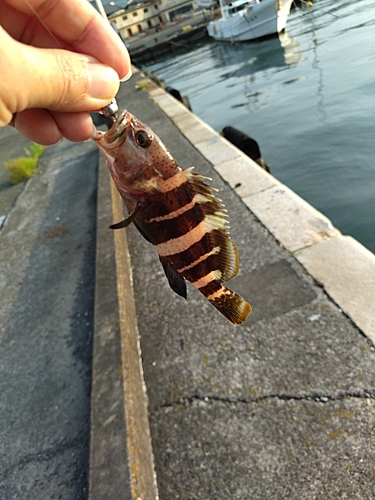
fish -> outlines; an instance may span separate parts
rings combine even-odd
[[[128,212],[128,216],[123,220],[110,226],[113,229],[122,229],[133,223],[144,238],[155,247],[169,284],[173,291],[183,298],[187,298],[186,280],[196,287],[213,306],[218,310],[233,324],[239,324],[246,320],[251,311],[251,306],[245,299],[222,284],[231,279],[238,273],[239,259],[237,247],[229,236],[229,225],[225,208],[220,199],[214,193],[218,191],[207,183],[212,179],[192,172],[194,167],[181,169],[172,155],[158,136],[147,126],[127,110],[123,110],[108,132],[96,131],[93,137],[105,159],[111,176]]]

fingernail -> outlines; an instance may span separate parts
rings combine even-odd
[[[120,82],[124,82],[130,79],[132,75],[132,69],[130,65],[127,75],[120,79]]]
[[[108,66],[97,63],[88,63],[88,72],[90,84],[90,96],[96,99],[107,100],[113,98],[117,92],[119,87],[119,78],[117,73],[115,70]]]

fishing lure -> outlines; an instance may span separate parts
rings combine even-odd
[[[186,280],[190,281],[230,322],[238,324],[244,321],[251,311],[251,306],[240,296],[221,284],[235,277],[238,271],[239,261],[237,248],[229,236],[225,209],[221,202],[213,193],[214,189],[204,182],[209,178],[192,173],[193,167],[182,170],[157,135],[128,111],[124,110],[107,132],[96,131],[93,138],[104,156],[112,178],[124,202],[129,214],[126,219],[111,226],[112,230],[123,228],[133,222],[143,237],[155,246],[165,273],[171,287],[181,297],[187,298]],[[113,109],[109,114],[114,114]]]

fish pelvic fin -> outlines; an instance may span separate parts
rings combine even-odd
[[[218,309],[232,324],[240,324],[246,320],[252,309],[249,303],[239,295],[222,285],[216,281],[213,281],[204,287],[198,289],[216,309]]]
[[[114,230],[124,228],[128,226],[129,224],[133,222],[136,216],[139,212],[142,206],[142,204],[138,202],[135,206],[133,211],[130,213],[128,217],[121,221],[110,226],[109,227]]]

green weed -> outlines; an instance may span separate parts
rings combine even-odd
[[[150,82],[149,81],[144,79],[144,80],[137,81],[135,86],[136,90],[141,90],[146,89],[150,86]]]
[[[44,151],[45,147],[36,143],[32,143],[29,149],[25,148],[25,151],[27,155],[26,157],[20,157],[8,160],[4,162],[5,169],[9,172],[9,179],[12,184],[16,184],[24,181],[28,179],[37,173],[37,164],[40,157]]]
[[[44,146],[36,143],[32,143],[29,150],[31,154],[32,157],[35,158],[39,159],[43,152],[44,152],[45,148]],[[28,153],[27,147],[26,149],[26,153]]]

